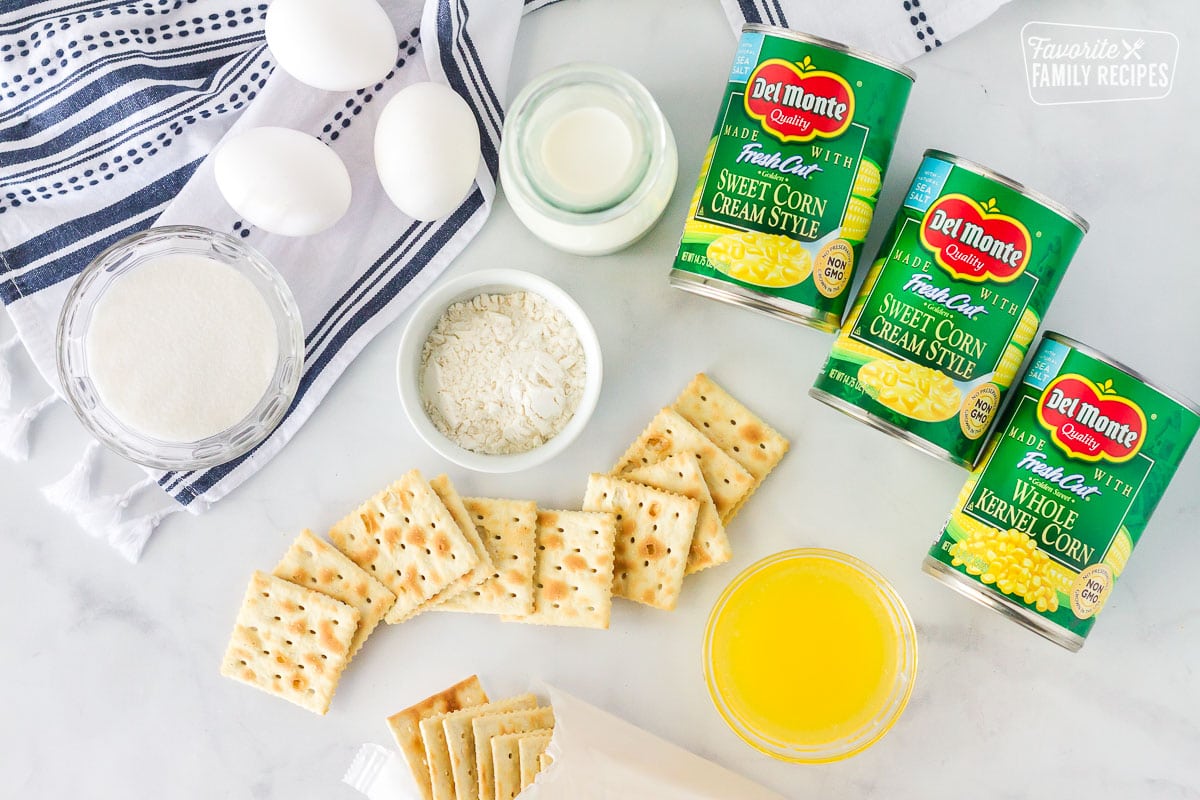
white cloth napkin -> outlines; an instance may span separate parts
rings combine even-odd
[[[267,3],[242,0],[196,0],[168,5],[111,0],[34,0],[0,5],[0,294],[18,334],[0,341],[0,454],[22,459],[28,451],[27,429],[40,412],[58,400],[53,336],[61,305],[75,275],[106,245],[155,223],[198,223],[243,237],[263,252],[290,282],[306,328],[306,366],[297,399],[280,428],[255,451],[226,465],[188,473],[147,472],[121,493],[96,495],[91,474],[101,451],[93,443],[63,479],[45,489],[46,497],[133,562],[162,517],[182,509],[198,513],[233,490],[279,452],[362,348],[431,283],[483,225],[494,197],[497,156],[510,57],[520,16],[554,0],[383,0],[402,42],[395,71],[380,83],[349,94],[309,89],[274,67],[261,32]],[[206,158],[226,131],[267,124],[289,126],[317,135],[337,151],[350,169],[355,195],[349,212],[334,228],[317,236],[294,240],[266,234],[238,219],[217,194]],[[407,83],[435,79],[456,89],[476,111],[483,159],[475,189],[459,209],[436,223],[416,223],[396,211],[381,191],[371,158],[373,125],[387,99]],[[1002,0],[721,0],[736,32],[745,21],[787,25],[904,61],[928,51],[991,14]],[[11,385],[5,363],[20,342],[51,389]]]

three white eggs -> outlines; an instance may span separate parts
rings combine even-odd
[[[248,222],[265,231],[286,236],[310,236],[331,228],[347,211],[352,198],[350,174],[341,158],[321,140],[302,132],[280,127],[259,127],[236,133],[221,144],[214,157],[214,175],[219,191],[234,210]],[[387,197],[405,214],[423,222],[442,218],[459,206],[471,192],[480,163],[480,136],[474,112],[459,94],[443,84],[426,81],[407,85],[386,103],[376,126],[373,146],[376,170]],[[382,81],[397,65],[399,43],[388,15],[376,0],[275,0],[267,10],[266,40],[279,66],[302,83],[326,91],[351,91]]]

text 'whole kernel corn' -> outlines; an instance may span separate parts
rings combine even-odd
[[[1168,483],[1200,427],[1200,406],[1152,385],[1136,372],[1065,336],[1047,332],[1014,390],[1013,402],[983,460],[965,484],[940,535],[924,561],[925,571],[1070,650],[1079,650],[1109,598]]]

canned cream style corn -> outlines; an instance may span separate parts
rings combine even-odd
[[[1004,400],[1087,227],[1085,221],[1056,202],[971,161],[929,149],[827,360],[810,393],[813,397],[940,458],[970,468],[978,461]]]
[[[753,24],[744,26],[730,76],[689,211],[669,282],[678,288],[832,332],[841,321],[850,288],[914,78],[912,71],[844,45],[785,29]]]

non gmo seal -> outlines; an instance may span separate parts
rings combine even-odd
[[[850,282],[854,265],[854,250],[849,241],[839,238],[827,243],[818,254],[812,275],[815,286],[822,295],[828,298],[835,298],[844,292]]]
[[[1108,564],[1100,563],[1088,567],[1080,572],[1071,588],[1070,601],[1072,612],[1080,619],[1089,619],[1101,610],[1114,584],[1114,576],[1112,568]]]
[[[972,440],[980,438],[989,428],[998,410],[1000,402],[1000,395],[998,387],[990,383],[984,383],[970,391],[964,399],[960,412],[960,427],[964,436]]]

